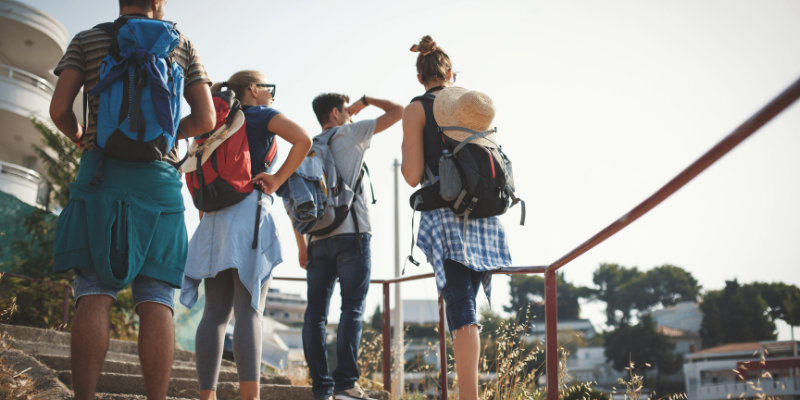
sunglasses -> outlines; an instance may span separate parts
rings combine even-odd
[[[255,85],[257,87],[263,87],[268,88],[268,89],[270,92],[272,97],[274,98],[276,93],[276,85],[274,84],[260,83]]]

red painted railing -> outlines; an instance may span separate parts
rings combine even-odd
[[[72,286],[64,283],[48,281],[27,277],[6,272],[0,272],[0,277],[5,276],[21,279],[33,282],[37,282],[52,285],[63,286],[62,307],[62,323],[58,328],[59,331],[66,331],[69,319],[69,298],[74,296],[74,292]]]
[[[798,80],[680,173],[657,191],[620,218],[565,255],[546,267],[529,267],[509,268],[493,271],[494,274],[520,274],[543,273],[545,278],[545,344],[547,391],[547,400],[558,400],[558,377],[557,308],[556,271],[626,227],[669,197],[792,104],[800,97],[800,80]],[[371,284],[383,284],[383,344],[384,348],[383,363],[384,388],[391,391],[391,362],[389,288],[391,284],[422,279],[432,278],[434,273],[383,280],[372,280]],[[439,323],[441,370],[441,399],[448,399],[447,375],[446,344],[444,329],[444,304],[440,294],[439,299]],[[276,280],[306,281],[304,278],[276,278]]]

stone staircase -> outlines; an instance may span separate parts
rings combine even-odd
[[[72,393],[65,388],[71,388],[72,378],[69,343],[71,338],[69,333],[25,327],[0,324],[0,332],[5,332],[12,338],[13,348],[36,360],[15,361],[21,369],[34,362],[41,375],[56,377],[59,382],[49,386],[61,386],[64,393],[57,393],[59,388],[48,388],[48,398],[69,398]],[[108,352],[97,387],[97,398],[107,400],[144,399],[145,389],[138,358],[137,343],[111,339]],[[167,396],[174,398],[200,398],[195,367],[195,356],[193,352],[176,349]],[[284,376],[262,374],[260,395],[262,399],[301,400],[313,399],[310,386],[292,386],[289,378]],[[233,362],[223,359],[216,393],[219,400],[232,400],[239,399],[238,376]],[[389,393],[384,391],[370,391],[368,396],[383,400],[389,400]],[[17,358],[25,357],[19,354]]]

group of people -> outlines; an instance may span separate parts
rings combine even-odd
[[[180,301],[189,308],[195,304],[200,283],[205,284],[205,306],[196,336],[196,364],[201,400],[215,399],[226,326],[235,317],[233,348],[242,399],[259,399],[261,356],[261,321],[274,267],[284,261],[272,206],[258,194],[274,194],[304,161],[312,145],[312,138],[302,127],[272,107],[277,91],[261,71],[239,71],[222,83],[212,84],[193,44],[182,34],[170,57],[183,69],[182,94],[192,111],[175,128],[187,137],[197,137],[213,130],[218,121],[211,94],[228,88],[242,105],[251,160],[262,160],[275,134],[292,145],[282,166],[264,172],[252,166],[253,192],[235,205],[204,214],[190,241],[186,232],[177,145],[156,162],[131,162],[103,156],[97,145],[100,96],[88,96],[88,122],[81,124],[71,108],[81,89],[89,94],[101,79],[101,65],[116,39],[106,30],[96,27],[76,34],[54,73],[59,76],[50,110],[53,123],[83,151],[80,169],[57,225],[53,272],[74,271],[76,312],[71,331],[73,387],[76,399],[93,399],[109,343],[109,314],[118,292],[130,282],[139,325],[138,349],[148,399],[166,398],[174,353],[173,290],[181,288]],[[312,107],[324,134],[335,131],[328,143],[339,175],[352,186],[358,184],[349,217],[328,235],[310,236],[295,232],[300,266],[306,270],[308,288],[303,330],[303,343],[314,399],[369,399],[359,386],[358,351],[371,272],[371,224],[361,174],[363,156],[374,136],[403,119],[402,173],[409,186],[427,185],[437,176],[443,138],[433,103],[416,98],[407,106],[365,95],[351,103],[347,95],[328,93],[313,98]],[[503,227],[497,217],[465,219],[446,207],[422,212],[417,243],[435,270],[437,288],[445,299],[447,320],[453,341],[460,399],[478,399],[479,328],[475,302],[481,286],[490,298],[491,270],[512,264]],[[417,52],[417,76],[427,95],[462,94],[467,90],[453,87],[456,78],[450,57],[428,35],[411,49]],[[331,372],[328,367],[325,332],[331,297],[338,278],[343,302],[336,343],[337,367]],[[120,20],[164,18],[166,0],[120,0]],[[352,118],[369,105],[385,111],[379,118],[352,122]],[[261,209],[254,227],[251,211]],[[497,143],[493,135],[485,140]]]

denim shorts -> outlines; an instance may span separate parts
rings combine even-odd
[[[465,326],[472,325],[477,325],[479,330],[481,327],[477,320],[477,314],[476,299],[480,290],[481,278],[485,272],[481,272],[475,271],[453,260],[447,259],[444,263],[444,267],[446,283],[441,293],[445,303],[445,312],[449,331],[454,338],[454,332]]]
[[[174,313],[174,289],[169,284],[143,275],[139,275],[131,283],[134,306],[135,311],[139,304],[146,302],[152,302],[165,305]],[[117,298],[117,291],[109,288],[102,283],[99,276],[93,268],[74,268],[75,276],[75,281],[74,286],[76,307],[80,297],[88,295],[106,295],[112,297],[116,302]]]

